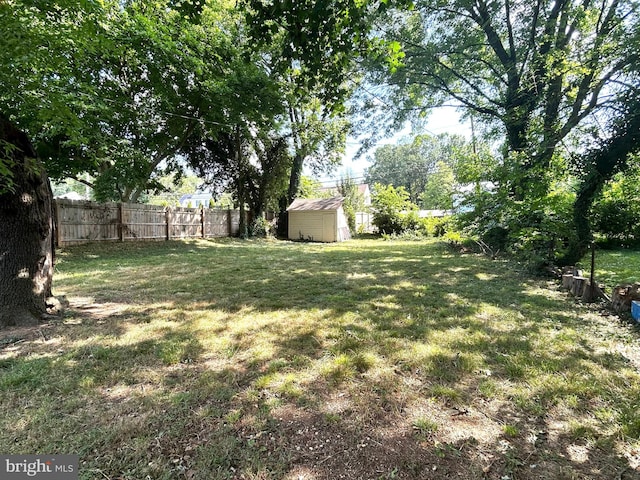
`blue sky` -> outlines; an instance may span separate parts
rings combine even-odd
[[[373,154],[375,148],[371,150],[359,158],[355,158],[357,152],[360,147],[360,143],[356,137],[348,137],[346,150],[342,164],[333,174],[322,176],[319,180],[325,185],[335,185],[336,181],[347,174],[355,180],[358,181],[362,180],[365,169],[369,166],[369,161]],[[461,121],[460,116],[455,107],[442,107],[437,109],[430,115],[426,127],[420,133],[424,133],[436,135],[442,133],[461,134],[471,139],[471,129],[469,121]],[[405,128],[391,137],[380,140],[377,144],[377,146],[388,144],[398,144],[403,138],[412,137],[416,134],[412,132],[409,124]]]

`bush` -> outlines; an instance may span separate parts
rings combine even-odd
[[[630,246],[640,243],[640,173],[633,170],[626,175],[619,174],[605,188],[599,200],[595,202],[592,211],[592,225],[594,232],[600,235],[609,243],[614,243]]]
[[[411,212],[418,208],[409,201],[409,194],[404,187],[398,187],[397,189],[390,185],[386,186],[376,183],[373,188],[372,202],[374,211],[372,223],[376,226],[380,234],[400,234],[409,228],[413,230],[418,220],[417,214],[414,216],[408,216],[405,212]]]
[[[263,216],[259,216],[253,220],[250,226],[249,231],[251,237],[264,238],[276,235],[275,234],[275,227],[273,223],[268,220]]]
[[[421,219],[421,228],[425,235],[429,236],[438,237],[443,237],[448,231],[455,230],[454,221],[452,216],[446,216],[444,217],[429,217]]]
[[[403,232],[413,232],[419,234],[421,230],[422,224],[422,220],[419,216],[417,211],[413,210],[405,213],[400,213],[400,220]]]
[[[349,229],[353,236],[356,232],[356,212],[354,207],[350,204],[343,204],[343,210],[346,218]]]
[[[568,192],[566,188],[560,188],[542,197],[526,201],[516,201],[505,195],[483,193],[477,196],[474,211],[462,215],[465,228],[488,247],[493,252],[505,252],[511,255],[532,271],[540,271],[546,266],[554,263],[565,254],[571,241],[575,240],[575,230],[573,220],[573,205],[575,194]]]

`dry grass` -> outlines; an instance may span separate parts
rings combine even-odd
[[[332,245],[261,241],[246,242],[228,240],[87,246],[62,251],[56,282],[57,294],[65,294],[71,305],[64,318],[34,330],[4,330],[0,339],[0,396],[4,409],[0,417],[0,451],[7,453],[80,453],[82,479],[301,479],[431,479],[638,478],[640,474],[640,376],[629,352],[639,348],[638,333],[622,322],[573,301],[551,283],[518,275],[507,264],[472,255],[456,255],[434,242],[353,241]]]

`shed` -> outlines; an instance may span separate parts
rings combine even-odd
[[[344,198],[339,196],[325,199],[295,199],[288,208],[288,238],[294,240],[303,240],[323,242],[332,242],[348,240],[350,236],[349,228],[343,208]]]

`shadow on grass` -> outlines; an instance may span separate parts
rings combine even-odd
[[[639,417],[621,406],[640,392],[627,386],[638,377],[621,358],[591,347],[580,332],[583,323],[552,290],[510,270],[509,265],[474,256],[457,256],[434,243],[351,243],[332,245],[218,241],[78,248],[63,257],[58,285],[73,299],[82,298],[119,307],[107,312],[78,308],[66,317],[80,323],[58,326],[54,345],[35,342],[16,347],[0,364],[0,388],[4,406],[2,452],[80,453],[82,459],[81,478],[450,478],[623,478],[634,473],[627,461],[615,452],[621,429],[631,432]],[[565,414],[577,419],[569,429],[559,426]],[[606,422],[623,426],[606,430]],[[414,425],[433,425],[418,432]]]

